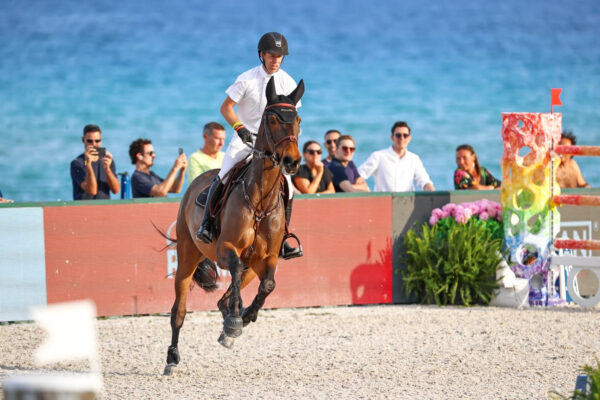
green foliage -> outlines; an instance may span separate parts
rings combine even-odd
[[[600,400],[600,360],[595,356],[597,366],[595,367],[586,364],[582,370],[588,377],[589,389],[589,393],[582,393],[581,391],[577,390],[574,391],[570,397],[566,397],[555,392],[550,392],[550,394],[553,399],[571,400]]]
[[[495,276],[500,261],[498,255],[502,248],[502,223],[494,220],[482,221],[476,218],[469,219],[466,224],[459,224],[451,218],[443,218],[431,228],[427,223],[423,224],[420,234],[414,229],[406,234],[404,240],[406,255],[404,262],[408,267],[402,274],[407,295],[415,294],[425,303],[434,303],[438,305],[461,304],[468,306],[476,303],[489,304],[498,285]]]

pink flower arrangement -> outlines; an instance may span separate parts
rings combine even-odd
[[[501,207],[499,203],[487,200],[488,199],[482,199],[477,201],[458,204],[449,203],[440,208],[434,209],[429,220],[429,224],[433,226],[441,219],[445,218],[452,217],[459,223],[464,224],[473,216],[485,221],[491,218],[501,221]]]

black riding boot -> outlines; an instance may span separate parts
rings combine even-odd
[[[301,257],[303,254],[302,247],[297,237],[292,234],[287,234],[284,238],[281,248],[279,257],[287,260],[292,258]],[[286,224],[289,225],[291,217],[292,211],[292,207],[293,199],[291,199],[288,204],[285,211]],[[299,247],[297,248],[291,246],[285,241],[290,237],[295,238],[298,243]]]
[[[206,202],[205,209],[202,221],[200,226],[196,233],[196,237],[209,245],[212,242],[213,218],[210,211],[213,201],[213,197],[216,190],[221,182],[218,174],[213,181],[208,192]]]

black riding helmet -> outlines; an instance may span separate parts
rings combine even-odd
[[[288,46],[286,38],[281,34],[277,32],[270,32],[263,35],[259,41],[258,46],[258,54],[260,59],[260,52],[266,53],[265,52],[273,54],[285,56],[288,55]]]

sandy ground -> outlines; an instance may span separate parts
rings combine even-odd
[[[261,311],[257,322],[247,327],[229,351],[216,342],[223,322],[218,312],[199,312],[187,314],[180,341],[181,362],[173,377],[162,377],[170,335],[169,316],[153,316],[99,320],[99,335],[104,381],[103,399],[371,399],[375,398],[466,399],[544,399],[552,389],[566,395],[573,390],[577,374],[584,363],[594,363],[594,355],[600,355],[600,310],[573,307],[546,309],[508,309],[489,307],[464,308],[408,305],[392,305],[268,310]],[[32,360],[33,351],[42,341],[44,333],[32,322],[0,326],[0,381],[8,375],[31,372],[37,369]],[[57,364],[48,369],[80,371],[87,369],[87,362]]]

